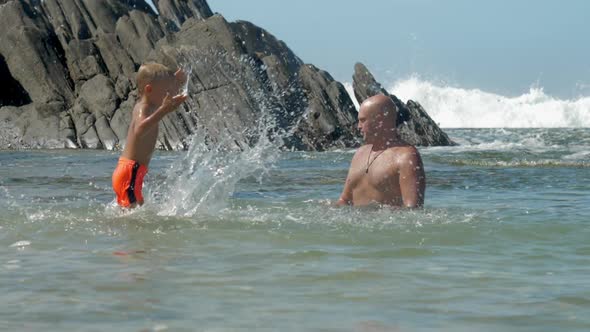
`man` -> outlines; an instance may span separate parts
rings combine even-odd
[[[396,130],[397,109],[390,97],[383,95],[376,95],[363,102],[358,115],[358,127],[362,133],[365,145],[358,149],[353,158],[343,192],[337,204],[342,205],[364,206],[376,204],[397,207],[415,208],[422,207],[424,202],[425,182],[425,175],[422,160],[417,149],[400,138]]]

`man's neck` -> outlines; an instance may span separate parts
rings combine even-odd
[[[406,142],[401,139],[398,134],[390,134],[388,135],[383,135],[371,142],[373,151],[378,151],[385,150],[389,148],[406,144]]]

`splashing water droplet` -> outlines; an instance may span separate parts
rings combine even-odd
[[[30,245],[32,243],[29,241],[19,241],[14,243],[9,247],[15,247],[20,249]]]

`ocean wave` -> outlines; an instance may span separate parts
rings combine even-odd
[[[345,88],[353,102],[357,110],[361,109],[360,108],[360,105],[357,100],[355,96],[354,91],[353,84],[349,82],[344,82],[343,84]]]
[[[534,141],[528,144],[526,141],[510,142],[499,140],[495,140],[491,142],[475,143],[463,142],[459,141],[460,146],[446,147],[425,147],[421,149],[426,153],[442,153],[440,152],[455,154],[470,152],[484,152],[488,151],[501,152],[521,151],[525,150],[530,152],[541,153],[550,151],[554,151],[562,147],[558,145],[543,145],[542,141],[538,142]]]
[[[411,99],[422,104],[434,120],[443,128],[579,128],[590,127],[590,97],[585,96],[574,99],[559,99],[545,93],[542,87],[531,87],[529,91],[519,96],[511,97],[501,95],[476,89],[466,89],[439,85],[414,76],[407,79],[400,80],[391,85],[388,90],[404,101]]]
[[[420,79],[417,75],[408,78],[399,80],[388,86],[387,90],[405,102],[412,100],[419,102],[442,128],[585,128],[590,127],[590,96],[582,96],[575,99],[560,99],[545,93],[542,87],[531,87],[529,91],[519,96],[511,97],[475,89],[465,89]],[[343,84],[358,108],[358,103],[355,98],[352,84],[347,82]]]
[[[483,167],[516,168],[590,168],[590,162],[584,161],[575,161],[553,160],[548,159],[546,160],[512,160],[508,161],[496,160],[474,159],[456,159],[448,161],[449,164],[457,166],[474,166]]]

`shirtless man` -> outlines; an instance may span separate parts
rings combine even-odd
[[[112,177],[112,185],[117,197],[117,201],[120,206],[127,208],[131,208],[144,203],[142,192],[143,180],[148,170],[148,166],[155,148],[158,135],[159,122],[168,114],[174,111],[187,99],[187,95],[179,94],[179,90],[188,78],[182,70],[174,72],[167,67],[156,63],[149,63],[141,66],[136,77],[139,94],[139,99],[134,107],[125,147]]]
[[[358,127],[362,133],[365,144],[357,150],[353,158],[343,192],[337,204],[342,205],[365,206],[375,204],[396,207],[415,208],[422,207],[424,203],[425,181],[425,175],[422,161],[419,153],[416,148],[401,139],[396,130],[397,108],[391,99],[384,95],[378,95],[365,100],[361,106],[358,116]]]

